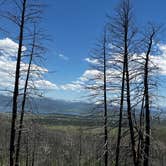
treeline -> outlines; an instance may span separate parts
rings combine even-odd
[[[40,24],[42,17],[43,6],[39,0],[16,0],[11,2],[6,1],[1,4],[6,11],[3,11],[2,17],[15,25],[16,29],[13,33],[17,36],[18,42],[17,60],[14,77],[14,84],[12,104],[12,111],[10,133],[6,134],[8,139],[10,137],[9,151],[5,153],[7,161],[0,160],[2,165],[9,164],[10,166],[51,165],[105,165],[103,166],[113,165],[117,166],[122,165],[147,166],[164,164],[164,159],[154,158],[156,154],[163,153],[160,148],[156,148],[160,143],[154,141],[151,132],[151,109],[155,107],[155,90],[157,86],[158,67],[153,61],[152,55],[158,55],[155,51],[155,42],[158,42],[158,37],[161,27],[151,23],[141,29],[135,26],[134,12],[130,0],[122,0],[114,15],[108,17],[108,21],[104,27],[103,35],[100,41],[96,44],[96,48],[92,51],[92,55],[89,59],[92,65],[92,69],[93,75],[86,81],[85,86],[86,91],[90,92],[90,98],[96,103],[97,109],[102,110],[103,122],[102,131],[96,134],[88,133],[82,135],[81,129],[75,136],[73,132],[71,137],[59,131],[53,132],[40,129],[40,126],[32,121],[25,121],[25,106],[30,96],[41,95],[37,91],[33,81],[33,77],[40,76],[43,72],[39,67],[34,65],[35,62],[39,63],[46,50],[42,41],[48,40],[41,30]],[[108,113],[113,106],[118,107],[118,117],[112,121],[114,113],[112,110],[111,118]],[[26,61],[26,66],[21,65]],[[67,154],[67,158],[63,157]],[[7,5],[6,8],[2,5]]]

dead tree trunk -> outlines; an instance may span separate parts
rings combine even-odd
[[[104,148],[105,146],[104,152],[105,150],[104,155],[104,160],[105,166],[109,165],[108,164],[108,117],[107,113],[108,115],[107,104],[107,75],[106,71],[107,73],[106,58],[106,42],[107,44],[106,37],[106,29],[104,33],[103,48],[103,53],[104,67],[103,65],[104,69],[103,71],[104,77],[104,81],[103,79],[104,83]]]
[[[87,79],[87,83],[85,87],[87,89],[91,91],[91,93],[90,95],[94,98],[91,100],[95,100],[94,102],[100,103],[96,105],[100,107],[99,109],[102,111],[103,119],[103,127],[102,138],[103,142],[102,149],[103,151],[101,155],[103,160],[102,161],[105,166],[108,166],[108,155],[109,157],[108,148],[108,104],[108,94],[107,96],[108,88],[108,72],[107,74],[108,68],[108,55],[107,48],[108,50],[107,31],[107,27],[105,27],[104,30],[102,40],[100,40],[97,44],[97,48],[93,50],[93,57],[91,58],[92,62],[89,62],[93,65],[92,68],[94,70],[96,74]]]
[[[121,137],[122,127],[123,112],[124,93],[125,81],[125,66],[123,63],[123,74],[122,79],[121,94],[120,104],[119,117],[118,132],[117,142],[116,151],[116,157],[115,166],[118,166],[119,164],[119,160],[120,146]]]
[[[141,160],[143,155],[142,154],[144,147],[144,101],[145,103],[144,98],[144,93],[143,96],[141,106],[140,120],[139,125],[138,137],[138,141],[137,156],[137,162],[139,166],[141,162]]]
[[[26,102],[27,94],[28,83],[30,75],[31,70],[31,66],[34,53],[35,46],[36,30],[34,29],[33,39],[32,44],[32,49],[30,55],[29,63],[28,67],[27,74],[24,87],[23,98],[21,108],[21,112],[19,125],[19,129],[17,142],[16,147],[16,159],[15,166],[18,166],[19,164],[19,160],[20,146],[22,133],[23,123],[25,110],[25,106]]]
[[[21,57],[22,53],[23,41],[24,28],[25,18],[26,4],[26,0],[24,0],[22,4],[22,12],[20,28],[19,43],[17,58],[16,70],[15,75],[15,82],[13,96],[12,114],[11,127],[10,145],[10,166],[12,166],[14,165],[14,161],[15,155],[14,157],[15,149],[15,138],[16,130],[15,125],[16,127],[17,110],[17,106],[19,91],[19,85],[20,69]]]
[[[125,70],[126,68],[126,82],[127,86],[126,84],[127,88],[127,106],[128,118],[130,133],[131,142],[133,157],[133,161],[135,166],[137,165],[137,160],[136,151],[135,144],[136,146],[135,139],[134,128],[132,118],[131,108],[130,93],[130,80],[129,76],[128,63],[128,23],[127,23],[128,21],[126,20],[125,34],[124,39],[125,44],[124,61],[126,66]]]
[[[153,38],[155,34],[155,30],[153,29],[152,33],[150,35],[148,44],[148,48],[146,54],[145,60],[144,73],[144,87],[145,103],[145,137],[144,154],[144,166],[148,166],[149,164],[149,159],[150,143],[150,132],[151,128],[150,123],[150,110],[149,105],[150,107],[149,98],[149,59],[150,53],[152,48]]]
[[[136,158],[137,158],[136,153],[136,147],[135,149],[136,144],[135,137],[133,120],[132,119],[131,99],[130,94],[131,93],[130,86],[130,78],[129,67],[130,60],[129,62],[129,57],[132,56],[131,50],[131,46],[133,49],[134,47],[132,42],[136,32],[135,28],[133,28],[132,21],[132,10],[130,2],[130,0],[123,0],[120,6],[117,11],[117,14],[112,23],[110,29],[112,30],[112,34],[115,39],[113,39],[113,44],[116,48],[117,52],[114,52],[118,55],[120,55],[120,59],[119,60],[122,66],[122,76],[121,91],[120,108],[119,119],[118,134],[116,152],[116,161],[115,165],[118,166],[119,164],[120,143],[121,139],[122,121],[123,117],[122,116],[123,107],[125,99],[126,98],[128,121],[130,134],[131,146],[132,150],[133,162],[135,166],[137,165]]]

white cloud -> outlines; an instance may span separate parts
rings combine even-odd
[[[86,70],[83,74],[79,79],[82,81],[88,81],[88,80],[93,78],[101,73],[100,71],[91,69],[92,70]]]
[[[74,82],[76,83],[72,82],[74,83],[70,83],[62,85],[59,87],[60,89],[65,90],[80,91],[82,90],[82,88],[81,84]]]
[[[32,84],[35,84],[37,89],[47,89],[47,90],[51,89],[58,90],[59,89],[57,85],[54,84],[49,81],[45,80],[37,80]],[[32,83],[32,82],[31,81],[31,83]]]
[[[62,59],[67,61],[68,60],[70,59],[66,56],[62,54],[57,55]]]
[[[0,86],[2,91],[4,89],[12,91],[14,86],[14,79],[16,64],[16,57],[18,49],[18,44],[12,40],[8,38],[6,38],[0,40]],[[57,86],[49,81],[44,79],[44,74],[48,72],[49,71],[45,68],[32,64],[31,69],[33,71],[31,74],[31,81],[29,81],[30,86],[33,84],[37,88],[42,89],[57,89]],[[24,63],[21,63],[21,78],[25,78],[26,76],[26,71],[28,67],[28,64]],[[24,85],[24,81],[22,79],[20,82],[20,87],[21,89]],[[26,47],[23,47],[23,51],[26,51]],[[33,83],[32,82],[33,79]]]
[[[84,90],[84,88],[88,80],[92,79],[102,73],[97,70],[91,69],[87,70],[78,78],[74,81],[65,84],[59,85],[57,85],[49,81],[44,79],[44,74],[48,72],[48,70],[47,69],[34,64],[33,64],[31,69],[33,70],[32,74],[30,75],[33,77],[33,81],[34,82],[30,81],[30,85],[34,84],[36,88],[41,89],[52,89],[56,90],[73,91],[80,91]],[[4,88],[9,89],[9,90],[13,89],[14,81],[14,75],[16,63],[15,58],[17,54],[18,46],[18,44],[8,38],[6,38],[0,40],[0,85],[1,89]],[[151,55],[151,58],[154,64],[158,65],[160,68],[160,72],[158,72],[162,75],[166,75],[166,44],[157,44],[158,50],[159,48],[160,55]],[[114,70],[108,70],[107,72],[109,81],[111,78],[113,83],[117,81],[113,78],[110,77],[116,75],[119,75],[119,79],[121,76],[120,71]],[[98,64],[98,60],[91,58],[87,58],[84,60],[91,64]],[[23,71],[26,71],[28,67],[28,64],[24,63],[24,65],[22,62],[21,67]],[[64,60],[68,60],[70,59],[62,54],[57,55]],[[20,86],[24,85],[24,80],[20,81]],[[25,76],[24,72],[20,72],[22,73],[22,77],[26,77]],[[26,48],[26,47],[22,48],[25,52]],[[98,80],[97,84],[102,84]],[[38,77],[39,72],[37,71],[40,71],[40,77]],[[116,56],[116,60],[120,57]],[[109,62],[110,64],[113,62]]]
[[[89,63],[94,64],[98,64],[99,63],[97,59],[89,58],[85,58],[85,62],[86,61]]]
[[[95,77],[103,74],[99,71],[94,69],[87,69],[89,70],[85,70],[85,72],[78,78],[74,81],[61,85],[56,85],[55,89],[59,90],[70,91],[75,91],[79,92],[80,91],[84,91],[85,89],[86,84],[89,80],[93,80]],[[158,66],[160,67],[160,69],[159,73],[162,75],[166,75],[166,44],[158,44],[157,46],[160,52],[160,55],[151,55],[152,62]],[[121,79],[121,71],[119,70],[120,71],[113,69],[107,71],[108,76],[107,76],[109,83],[120,83]],[[91,64],[97,65],[99,64],[97,59],[89,58],[87,58],[84,60]],[[101,83],[103,82],[99,80],[95,82],[93,82],[97,85],[103,84]],[[120,57],[116,55],[115,58],[118,62]],[[140,56],[135,55],[134,58],[138,58]],[[60,55],[61,59],[63,57],[64,59],[64,55]],[[114,62],[110,61],[107,63],[111,64]],[[133,69],[134,70],[137,66],[134,66]],[[143,53],[141,56],[145,56]],[[118,79],[117,77],[118,75]],[[131,65],[132,67],[132,64]]]
[[[162,75],[166,75],[166,44],[157,44],[157,46],[159,50],[160,54],[156,56],[154,55],[152,55],[152,60],[154,63],[155,64],[159,67],[159,73]]]
[[[63,90],[68,90],[77,91],[84,90],[85,85],[88,80],[92,79],[97,76],[101,74],[101,72],[97,70],[96,70],[91,69],[87,70],[75,81],[60,86],[59,88]],[[160,52],[160,54],[158,55],[151,55],[151,59],[154,65],[155,64],[160,68],[159,73],[161,75],[165,75],[166,77],[166,44],[158,44],[157,46]],[[120,71],[113,69],[107,71],[109,82],[118,83],[121,81],[121,71],[119,70]],[[91,58],[87,58],[84,60],[91,64],[98,64],[98,60],[96,59]],[[96,84],[101,84],[101,81],[97,80],[99,81],[96,81]],[[116,60],[119,60],[119,56],[116,55]],[[137,58],[140,57],[136,55],[133,57]],[[136,69],[134,68],[139,66],[134,66],[133,70]],[[109,64],[114,63],[110,61]],[[145,56],[143,53],[142,56]],[[117,77],[118,75],[118,79]],[[132,67],[132,64],[131,65]]]
[[[84,91],[86,86],[86,82],[100,74],[101,73],[97,70],[86,70],[82,75],[82,76],[78,78],[74,81],[73,81],[70,83],[68,83],[61,85],[58,86],[59,90],[68,90],[80,92],[80,91]]]
[[[14,42],[14,41],[9,38],[5,38],[5,39],[0,40],[0,53],[4,56],[0,58],[4,58],[7,59],[9,58],[16,57],[18,48],[18,44]],[[23,45],[23,49],[21,50],[25,51],[26,49]]]

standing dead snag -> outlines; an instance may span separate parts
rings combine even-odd
[[[144,94],[143,94],[141,106],[141,110],[139,120],[139,126],[138,135],[138,139],[137,154],[137,161],[138,165],[140,165],[142,156],[142,154],[144,147],[143,149],[144,145],[144,134],[143,136],[144,132]]]
[[[125,20],[124,29],[124,62],[126,77],[127,94],[127,107],[128,117],[130,133],[132,148],[133,157],[133,161],[135,166],[137,165],[137,161],[136,150],[135,145],[136,147],[135,140],[134,128],[133,123],[131,109],[130,92],[130,81],[129,74],[128,61],[129,63],[128,58],[128,54],[129,56],[128,51],[128,27],[129,29],[128,25],[129,17],[128,13],[130,8],[128,5],[130,4],[127,4],[127,9],[128,11],[125,16],[126,16]]]
[[[12,1],[11,4],[11,10],[9,6],[9,11],[2,13],[3,17],[7,18],[9,20],[17,26],[18,30],[19,37],[18,38],[18,46],[17,57],[15,74],[15,78],[13,96],[12,115],[11,126],[10,145],[10,166],[14,166],[15,162],[16,155],[14,154],[16,153],[15,149],[16,137],[16,124],[18,108],[18,100],[20,93],[21,89],[20,85],[21,75],[21,67],[23,55],[23,51],[25,52],[29,38],[29,34],[28,34],[31,29],[32,25],[36,22],[41,18],[41,7],[42,5],[37,2],[30,0],[20,0],[16,1]],[[13,5],[15,5],[14,12],[13,9]],[[22,48],[26,48],[25,50]]]
[[[93,78],[88,78],[88,80],[87,84],[85,88],[88,90],[90,90],[91,95],[95,101],[99,105],[102,107],[103,117],[104,117],[103,122],[103,139],[103,152],[101,157],[103,158],[104,165],[107,166],[108,166],[108,122],[108,98],[107,94],[108,90],[108,84],[107,86],[108,80],[108,56],[107,49],[108,44],[107,37],[107,30],[105,26],[103,35],[102,40],[97,43],[97,47],[93,52],[93,56],[92,56],[89,61],[93,64],[91,71],[95,73],[93,76]]]
[[[150,144],[150,128],[151,130],[150,121],[150,109],[149,92],[149,58],[152,48],[153,40],[156,33],[156,29],[152,26],[151,28],[151,32],[150,33],[148,37],[147,35],[147,51],[145,57],[144,74],[144,89],[145,105],[145,137],[144,154],[144,166],[148,166],[149,164],[149,160]]]
[[[21,107],[21,115],[20,115],[21,117],[20,118],[18,135],[16,147],[16,157],[15,166],[18,166],[19,164],[19,157],[20,149],[21,137],[23,125],[24,116],[25,108],[26,101],[27,95],[27,91],[29,79],[31,70],[32,59],[33,59],[35,49],[36,41],[36,30],[34,27],[34,32],[32,42],[32,50],[31,50],[29,62],[28,67],[27,74],[24,87],[23,97]]]
[[[104,145],[105,149],[103,150],[105,150],[104,155],[104,160],[105,166],[109,165],[108,164],[108,117],[107,113],[108,115],[107,104],[107,65],[106,60],[107,62],[106,55],[106,46],[107,42],[106,37],[106,29],[105,27],[104,33],[103,48],[103,59],[104,63],[103,67],[104,81],[103,79],[104,87]]]
[[[137,63],[138,69],[137,67],[138,75],[137,82],[138,86],[138,90],[137,90],[139,94],[138,98],[141,98],[140,103],[138,103],[138,106],[141,107],[140,111],[139,124],[139,128],[137,128],[138,134],[137,156],[137,164],[140,165],[149,165],[150,145],[150,136],[151,138],[150,131],[150,127],[151,129],[150,122],[150,105],[154,102],[150,101],[150,93],[153,91],[149,92],[149,91],[153,89],[156,84],[152,78],[151,78],[156,73],[152,73],[157,69],[155,64],[154,63],[151,59],[150,55],[152,51],[153,47],[153,42],[155,39],[156,34],[158,30],[158,28],[156,28],[152,25],[148,26],[148,30],[144,33],[143,40],[141,40],[140,44],[141,54],[137,56]]]
[[[135,166],[137,165],[137,162],[136,157],[137,159],[136,150],[136,143],[135,139],[134,126],[132,114],[131,97],[130,95],[131,91],[130,82],[131,80],[130,75],[130,71],[129,71],[131,67],[130,64],[130,60],[133,55],[134,43],[135,43],[134,38],[136,33],[136,29],[133,25],[132,8],[130,2],[130,0],[123,0],[120,5],[116,13],[116,17],[110,21],[113,21],[110,25],[110,30],[111,34],[112,42],[111,42],[113,46],[115,51],[114,51],[117,56],[118,62],[120,65],[122,70],[121,75],[122,73],[121,79],[122,77],[121,87],[120,106],[119,119],[118,134],[116,152],[116,161],[115,165],[117,166],[119,165],[120,145],[122,133],[122,124],[124,103],[126,100],[127,117],[129,126],[131,145],[131,149],[133,158],[133,162]]]
[[[123,109],[124,95],[125,81],[125,65],[123,65],[123,72],[122,79],[121,94],[120,104],[119,117],[118,132],[117,142],[116,151],[116,155],[115,166],[118,166],[119,164],[119,160],[120,146],[121,137],[122,127]]]
[[[26,4],[27,0],[23,0],[22,5],[21,18],[20,27],[19,44],[17,56],[17,60],[15,76],[15,82],[13,96],[12,114],[11,127],[10,145],[10,166],[14,166],[14,158],[15,148],[15,144],[16,126],[17,110],[17,106],[19,91],[19,85],[20,69],[21,59],[23,43],[24,26],[25,20]]]

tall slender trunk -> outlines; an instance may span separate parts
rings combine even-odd
[[[30,74],[32,61],[34,53],[35,43],[35,36],[36,38],[35,33],[36,33],[34,30],[34,34],[32,44],[32,48],[30,56],[28,68],[27,73],[25,84],[24,89],[22,104],[21,113],[19,125],[19,130],[17,142],[16,147],[16,159],[15,166],[18,166],[19,164],[19,160],[20,146],[22,133],[23,123],[24,118],[25,108],[27,93],[28,83]]]
[[[139,126],[138,141],[137,156],[137,162],[139,166],[141,161],[142,156],[141,158],[142,155],[144,143],[144,135],[143,137],[144,129],[144,93],[143,96],[141,108],[140,119]]]
[[[137,165],[137,157],[135,145],[135,141],[134,130],[132,118],[131,108],[130,91],[130,80],[129,75],[128,62],[129,64],[128,59],[128,15],[125,20],[124,33],[124,59],[126,67],[125,70],[126,68],[126,78],[127,94],[127,105],[128,119],[130,132],[131,144],[132,148],[133,160],[135,166]]]
[[[132,148],[133,157],[133,161],[135,166],[137,165],[137,155],[135,145],[136,147],[135,139],[134,128],[133,124],[131,110],[132,112],[131,108],[130,93],[130,84],[129,79],[128,64],[128,60],[126,60],[126,75],[127,91],[127,105],[128,119],[130,131],[131,144]]]
[[[123,114],[123,109],[124,95],[125,80],[125,66],[123,61],[123,72],[122,81],[121,92],[120,107],[119,118],[118,133],[117,143],[116,152],[116,159],[115,166],[118,166],[119,164],[119,159],[120,147],[121,135],[122,125],[122,121],[123,117],[121,116],[123,116],[122,112]]]
[[[120,109],[119,116],[119,123],[118,134],[116,152],[116,160],[115,165],[117,166],[119,165],[119,161],[120,145],[122,128],[123,110],[125,99],[128,101],[126,101],[127,109],[128,120],[130,135],[131,145],[131,149],[133,158],[133,162],[135,166],[137,166],[136,158],[137,158],[136,150],[135,146],[136,146],[134,130],[134,125],[132,115],[131,103],[130,90],[130,82],[129,63],[128,57],[129,55],[129,48],[133,45],[132,40],[135,34],[135,28],[131,25],[132,23],[132,8],[130,4],[130,0],[123,0],[118,11],[117,12],[117,17],[115,23],[115,25],[113,25],[113,32],[115,36],[113,37],[117,38],[115,41],[115,45],[118,49],[118,53],[122,56],[123,65],[121,89]]]
[[[109,165],[108,164],[108,117],[107,113],[108,115],[107,104],[107,73],[106,73],[107,71],[106,66],[107,68],[106,63],[106,41],[107,43],[106,38],[106,31],[105,29],[104,36],[103,46],[104,56],[104,145],[105,149],[103,150],[105,150],[104,155],[104,160],[105,166]]]
[[[21,23],[20,27],[19,44],[17,58],[16,70],[15,75],[15,82],[13,96],[12,114],[11,127],[10,145],[10,166],[13,166],[14,164],[15,144],[14,146],[15,142],[15,136],[16,132],[15,125],[16,127],[17,110],[17,106],[19,91],[19,83],[20,71],[21,57],[22,53],[23,39],[24,28],[25,18],[26,2],[26,0],[24,0],[23,3],[22,10]]]
[[[147,52],[146,55],[145,65],[144,72],[144,87],[145,103],[145,132],[146,132],[145,136],[145,140],[144,155],[145,155],[144,158],[144,166],[148,166],[149,164],[149,159],[150,143],[150,128],[151,130],[150,121],[150,116],[149,99],[149,85],[148,81],[149,75],[149,57],[151,50],[153,39],[153,37],[155,33],[153,32],[150,37],[150,39]]]
[[[145,155],[144,162],[144,166],[148,166],[149,164],[149,154],[150,138],[150,115],[149,102],[148,81],[148,62],[149,57],[147,55],[146,59],[145,70],[144,87],[145,85],[145,122],[146,120],[145,127],[145,132],[146,130],[145,139],[145,147],[144,151]]]

